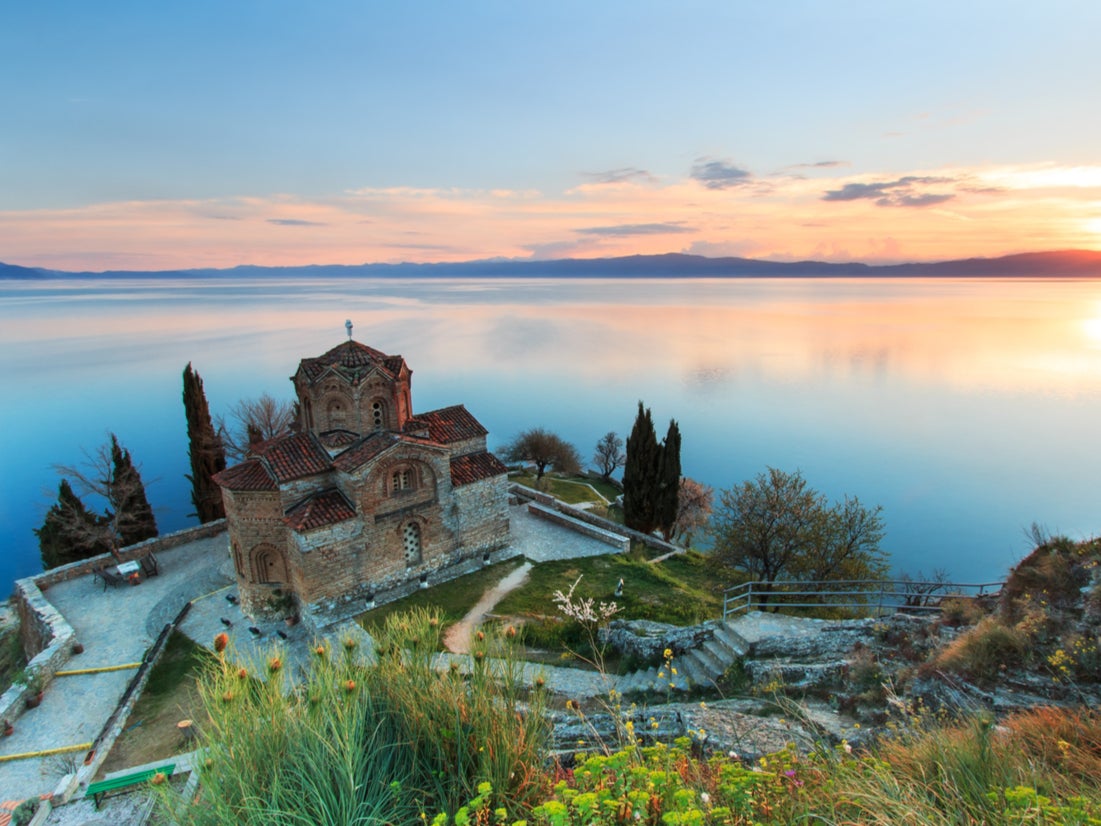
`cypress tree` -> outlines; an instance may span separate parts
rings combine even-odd
[[[203,523],[223,518],[225,513],[221,490],[212,477],[226,467],[226,458],[222,443],[215,432],[201,378],[189,362],[183,373],[183,400],[187,425],[191,473],[187,475],[192,487],[191,501],[195,509],[194,515]]]
[[[154,515],[148,500],[139,471],[133,464],[129,451],[120,446],[115,434],[111,434],[111,474],[109,482],[109,500],[114,508],[119,547],[125,547],[157,536],[158,532]]]
[[[640,401],[636,420],[626,443],[626,460],[623,477],[624,503],[624,521],[626,526],[644,533],[650,533],[657,527],[656,508],[659,466],[661,451],[657,441],[650,410]]]
[[[63,478],[59,486],[58,501],[47,511],[42,527],[33,530],[38,539],[43,567],[47,569],[108,552],[110,548],[103,538],[104,520],[88,510],[73,490],[68,480]]]
[[[662,444],[660,453],[656,510],[656,526],[661,530],[665,540],[669,542],[674,532],[678,512],[681,471],[680,455],[681,435],[676,420],[671,420],[667,434]]]

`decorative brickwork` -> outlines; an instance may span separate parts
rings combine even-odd
[[[373,605],[468,572],[488,558],[505,558],[509,540],[507,474],[504,464],[486,450],[486,429],[461,405],[414,415],[411,406],[411,372],[403,359],[349,340],[319,357],[302,360],[293,378],[301,412],[299,430],[254,446],[246,461],[219,474],[242,610],[251,616],[267,618],[298,613],[316,628],[367,609]]]

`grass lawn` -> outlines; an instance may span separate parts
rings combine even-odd
[[[509,481],[534,489],[542,490],[569,504],[592,502],[602,505],[614,500],[618,492],[614,485],[583,476],[561,477],[549,474],[545,475],[540,485],[536,485],[536,476],[529,472],[509,475]]]
[[[193,719],[201,726],[202,707],[197,690],[197,677],[204,661],[211,654],[177,630],[169,638],[164,653],[152,671],[142,694],[134,708],[126,728],[115,743],[101,770],[102,774],[172,756],[193,747],[185,742],[177,726],[182,719]]]
[[[369,633],[381,626],[390,614],[420,607],[434,608],[440,612],[442,624],[444,628],[458,621],[474,606],[485,591],[497,583],[523,563],[523,559],[517,558],[492,565],[468,575],[417,592],[405,598],[384,605],[358,616],[356,621]]]
[[[647,619],[687,626],[721,615],[721,591],[701,554],[687,553],[654,565],[628,555],[612,555],[547,562],[534,567],[525,584],[505,597],[494,611],[499,614],[528,616],[534,618],[557,615],[551,597],[556,590],[566,591],[581,576],[575,596],[591,597],[599,601],[615,601],[621,608],[616,617],[626,619]],[[620,577],[625,581],[623,595],[615,598],[614,593]]]

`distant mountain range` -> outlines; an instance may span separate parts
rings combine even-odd
[[[519,260],[497,259],[456,263],[410,264],[317,265],[288,267],[239,266],[235,268],[150,271],[65,272],[0,263],[0,279],[94,278],[142,278],[175,277],[207,278],[252,276],[308,278],[315,277],[484,277],[547,277],[574,278],[659,277],[663,278],[722,277],[1016,277],[1101,277],[1101,251],[1066,250],[928,263],[873,265],[860,263],[778,262],[735,257],[713,258],[684,254],[642,255],[595,259]]]

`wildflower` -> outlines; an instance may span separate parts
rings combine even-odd
[[[534,683],[536,688],[543,688],[545,685],[545,680],[543,676],[536,676]]]
[[[736,751],[732,750],[728,752],[728,757],[733,760],[739,760],[740,758],[739,754]]]
[[[710,806],[711,798],[708,792],[702,792],[700,796],[700,801],[706,806]]]
[[[347,637],[343,639],[343,645],[346,650],[350,651],[355,649],[357,645],[357,641],[351,637]]]
[[[669,660],[673,658],[673,651],[669,648],[664,648],[663,655],[664,659]]]
[[[356,683],[353,679],[348,679],[344,684],[344,688],[346,692],[350,693],[355,691],[356,687]]]
[[[246,679],[248,676],[248,672],[246,668],[242,667],[237,670],[237,675],[239,679]]]
[[[439,619],[436,617],[431,617],[428,622],[430,627],[434,628],[438,627],[439,623]]]
[[[702,709],[706,709],[707,707],[705,702],[701,701],[698,706]]]
[[[233,700],[235,695],[232,691],[227,691],[222,694],[222,698],[221,698],[223,702],[228,703]]]
[[[450,671],[453,673],[459,671],[459,663],[455,661],[451,661],[449,665]]]
[[[324,645],[318,645],[315,650],[315,654],[319,657],[325,657],[327,652],[327,651]]]
[[[221,653],[225,651],[229,641],[228,634],[223,632],[216,635],[214,639],[214,648],[217,653]]]
[[[160,785],[164,784],[167,779],[165,773],[161,772],[156,772],[150,780],[151,784],[156,785]]]
[[[279,671],[282,667],[282,661],[278,656],[274,656],[268,660],[268,672],[273,674]]]
[[[848,754],[852,754],[852,747],[847,741],[843,741],[842,746],[843,750]]]
[[[485,635],[483,631],[479,630],[478,630],[475,635],[477,640],[480,641],[484,641],[485,639]]]
[[[485,652],[481,650],[474,651],[474,658],[479,661],[483,660],[485,657]]]
[[[511,639],[516,636],[517,632],[514,626],[510,625],[506,628],[505,636]]]

